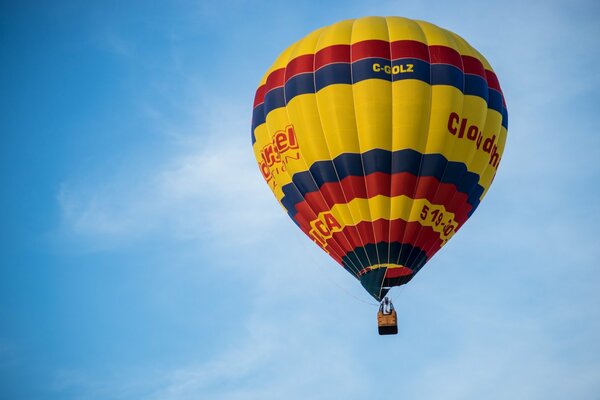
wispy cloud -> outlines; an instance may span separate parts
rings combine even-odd
[[[125,242],[155,235],[182,240],[204,239],[234,233],[238,241],[254,240],[258,237],[252,233],[258,230],[267,230],[273,219],[281,216],[267,187],[260,182],[260,175],[252,155],[249,137],[238,133],[248,131],[245,120],[224,118],[216,112],[212,115],[209,110],[208,115],[194,116],[202,122],[190,123],[186,128],[164,124],[167,139],[170,143],[158,160],[150,157],[138,159],[135,165],[124,165],[119,167],[108,176],[103,175],[95,181],[84,175],[69,179],[63,183],[58,194],[58,199],[62,212],[64,229],[66,233],[104,244]],[[247,115],[241,109],[234,115]],[[195,134],[201,126],[201,135]],[[154,120],[161,117],[154,115]]]
[[[359,375],[364,368],[354,353],[348,351],[347,343],[336,338],[320,338],[315,333],[319,327],[315,317],[305,315],[296,320],[284,319],[276,320],[263,316],[256,315],[249,320],[240,340],[233,343],[213,360],[203,364],[185,367],[172,371],[167,377],[165,388],[156,393],[154,398],[174,400],[195,399],[200,395],[213,399],[275,399],[280,398],[295,399],[318,398],[324,399],[347,398],[355,398],[367,395],[365,388],[359,380],[348,380],[349,375]],[[345,382],[340,385],[332,384],[335,382]],[[304,335],[300,341],[299,333]]]
[[[117,56],[129,59],[136,55],[136,46],[133,40],[129,39],[125,36],[116,32],[114,28],[110,27],[106,27],[104,31],[98,34],[96,38],[100,47],[109,52]]]
[[[356,348],[356,340],[321,334],[324,322],[322,315],[296,309],[289,311],[287,318],[276,312],[271,314],[265,309],[254,309],[250,316],[240,327],[237,337],[222,349],[216,349],[214,357],[204,361],[187,363],[169,368],[145,368],[142,372],[122,369],[100,376],[91,376],[80,371],[61,371],[57,374],[53,390],[57,393],[77,393],[88,399],[115,398],[127,399],[142,396],[149,399],[172,400],[203,399],[301,399],[312,398],[327,399],[368,397],[369,391],[364,380],[368,371],[360,361],[360,352],[350,351]]]

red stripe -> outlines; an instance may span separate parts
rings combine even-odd
[[[462,71],[463,70],[462,59],[460,54],[455,50],[449,47],[436,45],[431,45],[433,46],[429,46],[429,51],[431,59],[431,64],[447,64],[454,65]]]
[[[489,87],[498,91],[502,93],[499,82],[495,73],[489,70],[485,70],[486,78]]]
[[[345,204],[357,198],[366,199],[379,195],[393,197],[404,195],[414,198],[424,198],[435,204],[442,204],[449,211],[455,214],[455,220],[465,222],[472,207],[467,201],[469,196],[457,190],[455,185],[447,183],[441,183],[434,177],[419,177],[407,172],[399,173],[393,175],[377,172],[364,177],[360,176],[349,176],[338,182],[331,182],[323,184],[318,192],[311,192],[306,194],[303,202],[296,204],[295,208],[300,213],[304,203],[308,203],[314,212],[319,213],[330,210],[336,204]]]
[[[502,97],[502,102],[505,109],[506,105],[504,96],[499,83],[498,79],[496,75],[493,71],[487,70],[485,70],[487,82],[489,87],[496,90],[500,93]]]
[[[386,271],[385,278],[396,278],[412,274],[414,272],[410,269],[405,267],[401,267],[399,268],[388,268]]]
[[[265,94],[269,92],[271,90],[278,87],[282,87],[284,83],[285,70],[283,67],[272,72],[267,79],[265,86],[266,86],[265,90]]]
[[[314,213],[310,207],[306,202],[303,202],[297,206],[298,213],[294,217],[294,221],[299,225],[301,229],[305,229],[310,230],[310,221],[316,219],[316,217]]]
[[[341,233],[334,233],[335,239],[340,240],[343,245],[344,254],[348,252],[357,247],[361,247],[364,239],[361,234],[359,230],[356,226],[347,226],[342,229]]]
[[[285,83],[289,79],[296,75],[303,73],[313,72],[314,68],[314,58],[315,58],[313,54],[308,54],[297,57],[289,62],[285,70]]]
[[[390,59],[390,42],[381,40],[368,40],[360,42],[352,44],[351,51],[351,61],[354,62],[366,58],[371,58],[373,57]]]
[[[409,58],[414,58],[421,59],[425,61],[429,62],[430,59],[429,54],[429,49],[427,45],[421,42],[410,40],[399,40],[391,43],[391,53],[392,59]]]
[[[430,177],[421,177],[417,182],[413,197],[418,199],[423,198],[428,200],[433,204],[444,205],[445,209],[455,214],[454,220],[461,226],[468,218],[468,214],[472,208],[468,201],[468,195],[456,190],[456,186],[452,184],[442,183],[436,185],[437,179]],[[433,185],[429,180],[434,180]]]
[[[395,242],[409,244],[414,247],[417,247],[426,252],[428,258],[436,252],[441,246],[443,241],[440,237],[439,233],[435,232],[431,227],[423,226],[418,222],[408,222],[401,219],[397,219],[390,221],[386,219],[380,219],[373,222],[367,221],[363,221],[353,226],[346,226],[340,231],[335,233],[327,242],[338,243],[341,247],[342,257],[368,244],[374,244],[384,242],[390,243]],[[386,232],[380,238],[373,232]],[[387,262],[387,254],[382,257],[382,262]],[[391,263],[396,260],[390,260]]]
[[[315,71],[324,66],[328,64],[337,63],[350,63],[350,45],[333,45],[322,49],[318,51],[315,55],[314,67]]]
[[[470,74],[477,75],[485,79],[486,79],[485,69],[482,63],[477,59],[473,57],[464,55],[462,57],[462,61],[464,68],[464,73]]]
[[[254,108],[258,105],[263,103],[264,102],[264,98],[266,86],[263,84],[257,89],[254,100],[254,104],[253,106]]]

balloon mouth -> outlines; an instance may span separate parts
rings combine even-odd
[[[394,264],[378,264],[366,268],[360,271],[360,277],[359,278],[362,285],[367,291],[373,297],[378,301],[382,300],[393,286],[398,286],[406,283],[410,281],[414,275],[414,271],[402,265]]]

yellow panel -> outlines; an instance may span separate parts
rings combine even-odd
[[[386,19],[382,17],[364,17],[354,21],[354,25],[352,31],[352,38],[351,43],[355,43],[367,40],[379,40],[388,41],[389,36]]]
[[[499,138],[495,146],[492,148],[490,157],[494,157],[494,153],[497,153],[497,162],[495,158],[491,158],[490,161],[482,177],[482,185],[485,189],[484,193],[481,195],[480,200],[486,195],[492,182],[494,178],[499,164],[504,151],[507,136],[507,132],[505,128],[501,127]]]
[[[457,45],[450,32],[426,21],[414,20],[421,28],[423,32],[427,39],[427,43],[429,46],[436,45],[445,46],[457,49]]]
[[[294,125],[298,139],[301,144],[302,152],[307,165],[311,165],[317,161],[326,160],[330,159],[328,148],[321,126],[320,117],[316,109],[316,100],[314,94],[304,94],[295,97],[289,102],[286,108],[288,118]]]
[[[299,139],[295,131],[289,132],[290,123],[284,108],[280,108],[270,112],[267,116],[266,120],[267,132],[265,140],[269,140],[270,145],[273,147],[273,151],[279,155],[278,159],[279,163],[274,166],[280,170],[279,174],[276,170],[276,181],[281,187],[291,182],[291,177],[294,172],[301,171],[307,168],[302,156],[302,152],[304,148],[303,144]],[[290,138],[286,141],[293,143],[292,148],[287,148],[286,151],[278,152],[277,147],[277,141],[276,137],[282,132]]]
[[[323,29],[319,38],[315,53],[322,49],[334,45],[350,45],[350,34],[352,31],[355,19],[349,19],[337,23],[327,27]]]
[[[406,18],[398,17],[386,17],[388,28],[388,33],[390,42],[402,40],[412,40],[426,43],[425,35],[419,25],[414,21]]]
[[[321,120],[322,127],[325,134],[331,157],[334,158],[343,153],[360,153],[359,141],[357,132],[354,105],[352,94],[352,86],[345,84],[337,84],[325,87],[316,94],[316,98]]]
[[[412,149],[424,154],[427,140],[427,134],[429,127],[429,116],[431,105],[431,100],[432,94],[430,85],[424,82],[416,80],[401,80],[392,83],[392,93],[393,113],[392,120],[393,142],[392,146],[393,150]]]
[[[324,30],[328,28],[322,28],[312,32],[301,40],[291,47],[290,60],[295,58],[301,55],[308,54],[314,54],[317,41]]]
[[[464,95],[457,89],[453,87],[444,85],[434,85],[432,88],[432,101],[429,125],[429,130],[427,136],[426,153],[439,153],[449,158],[451,147],[454,141],[452,135],[448,135],[448,116],[452,113],[462,114]]]
[[[475,171],[471,162],[484,141],[484,131],[485,123],[488,112],[487,103],[479,97],[475,96],[464,96],[464,100],[463,107],[460,113],[446,116],[445,127],[445,134],[449,139],[448,148],[451,150],[447,158],[462,162],[473,172],[480,173],[481,171]],[[452,127],[452,132],[449,131]]]
[[[404,195],[393,197],[379,195],[369,199],[354,199],[344,206],[354,210],[362,207],[368,202],[371,212],[371,219],[364,220],[362,221],[373,222],[379,219],[402,219],[408,222],[418,222],[423,226],[428,226],[440,234],[440,238],[446,242],[454,233],[445,234],[443,229],[450,224],[456,226],[455,215],[451,212],[446,210],[443,205],[434,204],[425,199],[413,199]],[[428,209],[428,215],[436,211],[442,215],[442,223],[431,222],[431,218],[422,218],[422,211],[425,205]],[[341,223],[340,205],[336,205],[329,211]],[[391,203],[393,211],[390,216],[388,210]],[[346,226],[344,223],[342,227]]]
[[[480,141],[476,142],[474,146],[476,150],[474,155],[469,162],[469,170],[476,173],[481,177],[489,165],[491,148],[493,148],[493,143],[498,141],[500,133],[502,117],[496,110],[487,109],[486,112],[487,116],[485,120],[485,124],[483,128],[483,135]],[[488,186],[482,181],[479,183],[485,188]]]
[[[256,128],[254,132],[256,140],[254,144],[253,149],[263,177],[273,192],[278,201],[281,202],[282,196],[283,198],[282,186],[286,181],[286,177],[282,175],[281,165],[279,156],[274,150],[272,144],[272,138],[267,129],[266,125],[262,124]]]
[[[392,84],[388,81],[377,79],[368,79],[352,85],[355,113],[358,135],[360,149],[362,153],[375,148],[390,150],[392,149]]]

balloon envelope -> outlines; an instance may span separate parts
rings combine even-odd
[[[255,96],[251,134],[254,153],[261,173],[277,199],[297,226],[346,270],[356,278],[375,299],[381,300],[391,287],[407,283],[456,232],[475,211],[489,188],[502,157],[507,134],[507,110],[497,77],[486,59],[458,35],[426,22],[397,17],[367,17],[337,23],[313,32],[284,51],[263,77]]]

